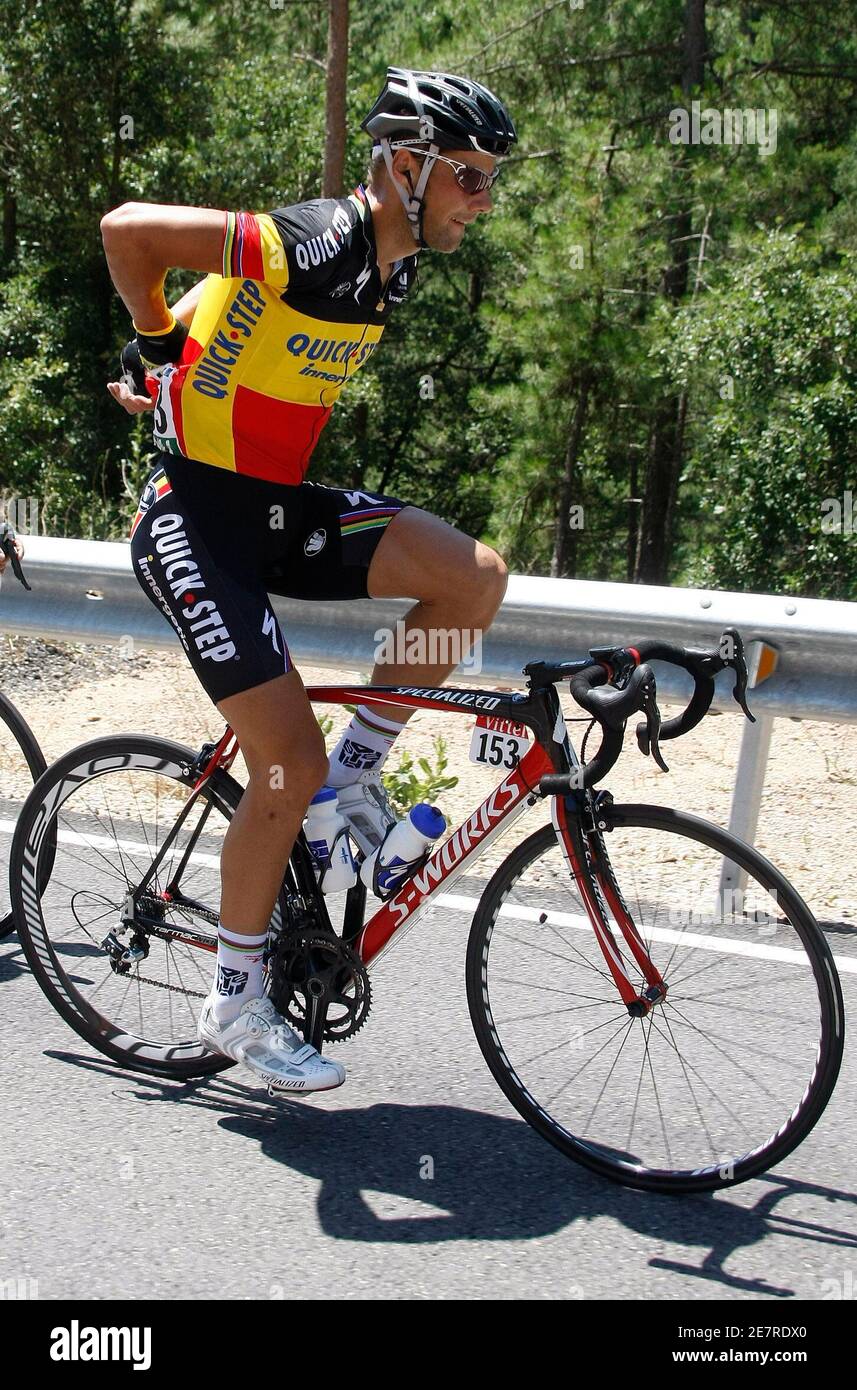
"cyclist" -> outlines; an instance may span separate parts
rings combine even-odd
[[[420,250],[456,251],[474,218],[489,211],[496,163],[517,138],[506,108],[482,85],[454,75],[390,68],[381,94],[362,125],[374,142],[368,180],[343,199],[318,199],[264,214],[130,203],[107,214],[100,225],[113,283],[132,316],[136,337],[123,351],[123,378],[108,389],[130,411],[154,408],[154,440],[163,457],[145,486],[132,529],[132,557],[138,581],[175,629],[202,685],[237,734],[250,778],[224,840],[216,978],[201,1014],[198,1034],[208,1047],[245,1063],[273,1089],[305,1091],[341,1085],[345,1070],[302,1042],[263,995],[263,948],[279,884],[309,801],[325,782],[333,786],[361,849],[377,846],[393,819],[381,789],[380,766],[407,716],[370,702],[360,706],[330,757],[267,596],[276,593],[307,599],[408,596],[416,601],[406,618],[406,631],[488,628],[502,600],[508,575],[497,553],[436,517],[397,498],[304,482],[310,456],[342,385],[375,350],[390,312],[413,285]],[[453,667],[385,664],[372,673],[377,683],[438,685]],[[162,285],[171,266],[207,272],[207,278],[168,311]]]

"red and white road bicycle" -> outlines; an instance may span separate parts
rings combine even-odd
[[[381,903],[358,884],[337,898],[322,895],[303,834],[296,841],[271,922],[267,955],[268,989],[278,1009],[317,1047],[348,1039],[367,1021],[376,962],[434,906],[471,919],[466,971],[470,1015],[484,1058],[507,1098],[533,1127],[567,1156],[604,1175],[637,1188],[676,1192],[712,1190],[747,1179],[781,1161],[814,1126],[832,1092],[842,1057],[844,1026],[841,992],[831,952],[808,907],[779,871],[757,852],[716,826],[662,806],[615,803],[607,791],[594,789],[620,755],[627,718],[639,712],[638,745],[664,766],[658,746],[697,725],[710,706],[718,671],[735,671],[735,697],[746,713],[746,670],[739,635],[730,629],[712,651],[647,640],[627,648],[599,648],[580,660],[528,664],[526,693],[450,688],[324,686],[308,688],[310,700],[325,704],[376,701],[477,720],[475,758],[508,768],[497,788]],[[123,1066],[178,1080],[214,1073],[233,1064],[198,1044],[195,1019],[210,984],[218,914],[220,845],[243,789],[228,771],[238,749],[229,728],[219,742],[194,751],[167,740],[131,735],[99,739],[72,750],[45,772],[24,805],[12,848],[11,885],[18,929],[32,970],[54,1007],[92,1045]],[[650,660],[682,665],[694,678],[694,694],[682,714],[661,725]],[[572,696],[601,729],[601,746],[589,762],[572,747],[556,686],[568,679]],[[534,809],[551,816],[500,861],[495,842]],[[739,889],[720,890],[724,859],[737,866]],[[56,852],[47,886],[43,856]]]

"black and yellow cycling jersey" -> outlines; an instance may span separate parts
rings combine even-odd
[[[403,301],[416,277],[416,254],[395,262],[385,287],[381,284],[371,209],[362,184],[346,198],[313,200],[266,214],[224,212],[223,275],[208,275],[179,363],[163,371],[155,407],[154,442],[163,451],[259,479],[295,485],[302,482],[313,451],[343,384],[375,351],[392,308]]]

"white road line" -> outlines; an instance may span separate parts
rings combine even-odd
[[[653,940],[687,947],[755,958],[773,960],[807,966],[807,956],[802,952],[786,948],[740,941],[726,937],[674,931],[667,928],[653,928],[646,933]],[[549,911],[545,925],[555,925],[589,932],[593,930],[586,915]],[[472,914],[478,906],[478,900],[463,895],[441,894],[439,904],[454,910]],[[512,906],[507,903],[501,908],[499,916],[521,921],[538,922],[543,910]],[[833,955],[838,972],[857,974],[857,959]]]
[[[802,952],[786,948],[740,941],[726,937],[674,931],[667,928],[654,928],[647,934],[654,940],[684,947],[807,966],[807,958]],[[115,851],[117,847],[130,854],[146,855],[151,853],[151,848],[144,843],[112,839],[106,836],[88,835],[65,830],[59,834],[59,842]],[[591,925],[586,915],[549,911],[546,923],[573,929],[592,932]],[[478,900],[464,895],[441,893],[436,905],[472,915],[478,906]],[[542,909],[532,909],[504,904],[499,915],[517,920],[537,922],[542,913]],[[833,955],[838,972],[857,974],[857,959]],[[191,857],[192,862],[215,868],[219,868],[219,856],[195,852]],[[16,822],[1,820],[0,833],[12,834]]]
[[[64,830],[59,833],[58,842],[63,843],[116,852],[117,848],[131,855],[151,857],[153,846],[138,842],[94,834],[85,834],[68,830]],[[194,852],[190,858],[190,862],[219,869],[219,856],[206,854],[202,852]],[[0,833],[14,833],[15,822],[0,821]]]

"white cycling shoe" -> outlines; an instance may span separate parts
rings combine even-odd
[[[198,1024],[198,1036],[207,1048],[243,1063],[262,1081],[266,1083],[270,1094],[281,1091],[302,1092],[332,1089],[344,1083],[345,1071],[341,1064],[326,1059],[313,1047],[305,1043],[276,1010],[269,998],[256,998],[245,1003],[236,1019],[223,1025],[217,1021],[211,998],[206,998]]]
[[[362,774],[357,781],[344,787],[337,788],[337,801],[338,809],[347,822],[354,839],[364,856],[370,855],[381,843],[397,818],[391,807],[379,771],[369,771]]]

